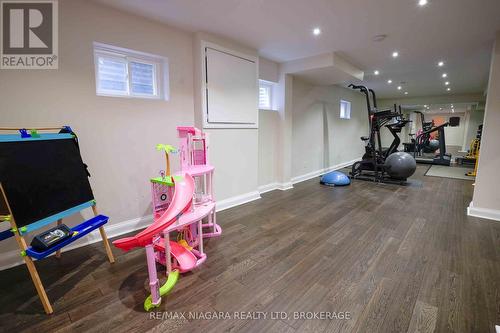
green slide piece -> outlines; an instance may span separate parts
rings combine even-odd
[[[175,270],[170,273],[166,282],[161,288],[160,286],[160,297],[167,295],[173,288],[176,284],[178,280],[180,275],[179,270]],[[146,299],[144,303],[144,310],[149,311],[155,307],[157,307],[161,304],[155,305],[152,304],[152,298],[150,294]]]
[[[153,183],[156,183],[168,186],[173,186],[174,184],[171,179],[171,177],[155,177],[157,178],[152,178],[149,180]]]
[[[171,179],[171,177],[158,177],[150,179],[151,182],[156,183],[157,183],[168,186],[174,186],[174,184]],[[184,178],[181,176],[171,176],[173,177],[175,181],[180,181]]]

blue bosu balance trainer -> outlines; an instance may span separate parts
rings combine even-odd
[[[337,171],[332,171],[322,176],[320,182],[321,184],[329,186],[345,186],[350,184],[350,179],[348,176],[341,172]]]

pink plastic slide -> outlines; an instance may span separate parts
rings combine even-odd
[[[153,237],[160,234],[163,230],[179,219],[182,214],[190,209],[194,192],[195,185],[192,177],[186,173],[183,177],[182,181],[174,181],[174,194],[171,202],[167,210],[150,226],[135,236],[120,239],[113,242],[113,245],[125,251],[128,251],[136,247],[143,247],[152,243]]]

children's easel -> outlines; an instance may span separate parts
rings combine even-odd
[[[113,264],[114,258],[103,225],[107,223],[108,217],[98,214],[95,201],[88,182],[86,168],[81,160],[76,136],[69,127],[32,130],[29,134],[25,129],[19,130],[20,134],[12,134],[0,135],[0,221],[9,222],[11,229],[0,232],[0,241],[11,237],[15,238],[46,313],[51,314],[53,310],[34,263],[33,259],[40,260],[55,252],[56,257],[60,257],[62,248],[93,231],[99,229],[109,261]],[[24,235],[53,223],[62,224],[63,219],[86,208],[92,208],[95,217],[71,228],[72,236],[44,250],[37,250],[27,245]],[[23,155],[27,152],[35,152],[31,163],[27,163]],[[38,134],[39,130],[62,130],[58,133]],[[51,187],[50,181],[56,181],[57,185]],[[33,212],[26,212],[27,204]],[[46,202],[50,203],[50,207],[44,207]],[[19,154],[13,154],[12,151],[19,151]],[[59,160],[54,160],[54,156],[58,156]],[[58,172],[52,172],[56,166]],[[79,184],[83,187],[75,189]],[[10,160],[17,159],[15,163]]]

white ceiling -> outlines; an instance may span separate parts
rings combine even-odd
[[[500,0],[430,0],[427,6],[419,7],[416,0],[212,0],[95,0],[102,3],[191,31],[206,31],[229,38],[258,49],[262,56],[281,62],[335,51],[366,72],[365,83],[377,91],[381,98],[398,97],[408,90],[408,97],[447,94],[440,74],[444,71],[448,74],[453,94],[484,92],[487,83],[490,55],[495,32],[500,29]],[[373,37],[378,34],[387,34],[387,38],[381,42],[374,42]],[[317,26],[321,28],[322,34],[317,37],[312,36],[312,29]],[[435,66],[441,58],[447,63],[442,70]],[[402,91],[397,91],[396,86],[401,81],[406,82]],[[396,60],[391,57],[392,50],[398,50],[400,55]],[[371,75],[376,68],[382,73],[378,76]],[[394,80],[391,87],[386,82],[388,78]]]
[[[435,104],[413,105],[401,105],[403,111],[409,112],[416,111],[420,111],[426,114],[453,114],[451,113],[458,114],[462,114],[469,110],[470,111],[477,110],[477,103],[447,103],[445,104]]]

